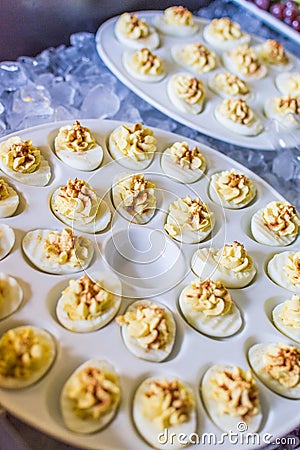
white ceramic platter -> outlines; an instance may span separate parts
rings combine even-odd
[[[221,64],[220,53],[216,52],[219,57],[219,65],[216,70],[198,77],[204,81],[207,95],[205,106],[203,112],[197,115],[183,113],[176,109],[169,99],[167,92],[167,84],[172,75],[184,71],[172,60],[171,49],[174,45],[187,43],[198,42],[204,43],[209,48],[205,42],[202,35],[203,28],[208,22],[203,19],[194,19],[199,26],[199,32],[189,38],[179,38],[160,34],[160,47],[152,52],[163,59],[167,72],[167,76],[159,82],[149,83],[137,80],[128,74],[122,63],[123,52],[129,50],[117,40],[114,31],[117,16],[103,23],[96,34],[96,43],[98,52],[105,64],[123,83],[143,99],[168,116],[187,126],[195,129],[204,134],[223,141],[244,147],[256,149],[272,150],[274,141],[266,129],[258,135],[250,137],[237,134],[224,127],[215,119],[214,114],[215,107],[221,102],[222,98],[213,93],[207,86],[208,80],[219,70],[224,68]],[[247,101],[266,127],[267,121],[263,113],[263,106],[267,98],[281,95],[275,86],[274,81],[276,73],[270,70],[265,78],[254,82],[249,82],[250,89],[254,92],[252,100]],[[137,12],[140,18],[145,18],[150,25],[155,15],[163,13],[160,11]],[[300,71],[300,61],[294,57],[295,64],[293,71]],[[300,129],[294,132],[294,138],[300,144]],[[255,45],[262,41],[252,36],[250,46]]]
[[[135,389],[144,378],[154,375],[177,376],[190,384],[197,399],[198,433],[216,433],[216,439],[221,439],[221,433],[206,415],[199,394],[199,383],[206,369],[213,364],[236,365],[247,368],[247,350],[253,343],[286,340],[270,322],[270,308],[290,294],[272,282],[265,274],[266,261],[279,249],[258,244],[250,236],[249,225],[252,214],[271,200],[283,198],[256,175],[232,160],[208,147],[187,139],[190,146],[199,145],[207,160],[207,173],[201,180],[189,186],[174,182],[161,173],[160,152],[173,142],[183,140],[182,136],[155,129],[154,133],[158,141],[158,151],[145,173],[162,190],[159,196],[159,209],[149,224],[132,226],[115,211],[110,199],[110,189],[113,177],[124,172],[124,168],[110,158],[106,145],[109,135],[121,123],[114,121],[86,120],[81,124],[89,127],[104,150],[104,159],[101,167],[93,172],[81,172],[66,165],[56,157],[49,146],[57,132],[66,122],[43,125],[17,133],[24,139],[32,139],[34,145],[40,147],[51,166],[53,175],[48,186],[39,188],[13,183],[21,198],[21,203],[14,217],[0,220],[14,228],[17,242],[10,254],[0,262],[0,271],[16,277],[24,292],[24,300],[18,311],[0,322],[0,334],[17,325],[30,324],[44,328],[52,334],[57,342],[58,354],[53,366],[45,377],[33,386],[17,391],[0,389],[0,403],[13,414],[41,430],[71,444],[88,449],[115,450],[149,449],[133,426],[131,415],[132,400]],[[67,179],[77,177],[86,180],[103,195],[113,214],[112,225],[102,233],[87,236],[94,242],[95,256],[87,272],[108,269],[106,260],[112,262],[114,270],[119,269],[125,295],[129,297],[123,299],[120,312],[123,312],[134,299],[153,296],[173,312],[178,330],[175,346],[169,359],[161,364],[136,359],[124,346],[119,326],[113,321],[101,330],[85,334],[71,332],[61,326],[55,315],[56,302],[72,275],[52,275],[38,271],[28,263],[22,252],[21,241],[27,231],[35,228],[62,229],[63,225],[54,216],[48,206],[50,195],[58,186],[66,184]],[[198,245],[178,245],[162,231],[168,205],[176,196],[198,195],[209,204],[216,217],[215,233],[198,247],[211,246],[220,247],[235,240],[242,242],[253,258],[258,272],[254,282],[244,289],[230,291],[242,314],[245,324],[239,333],[227,339],[215,339],[204,336],[189,326],[182,317],[178,308],[179,293],[194,277],[190,269],[190,260]],[[59,406],[59,397],[63,384],[76,367],[91,358],[106,359],[113,365],[121,380],[122,398],[120,408],[114,421],[102,431],[86,436],[69,431],[65,428]],[[213,172],[233,168],[252,177],[257,189],[257,197],[249,207],[241,210],[223,210],[208,198],[208,179]],[[271,392],[258,381],[264,417],[260,433],[262,446],[264,432],[281,437],[299,424],[299,402],[285,399]],[[131,261],[121,259],[119,252],[129,249]],[[235,444],[226,441],[226,450],[237,448]],[[127,285],[130,276],[135,276],[137,281]],[[299,248],[299,239],[289,249]],[[252,442],[242,448],[253,448]]]

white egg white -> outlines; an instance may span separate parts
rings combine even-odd
[[[285,246],[289,245],[297,238],[297,234],[293,235],[285,236],[281,236],[272,230],[269,229],[264,223],[262,213],[264,209],[263,207],[253,215],[251,219],[251,231],[253,236],[256,241],[265,245],[278,246]]]
[[[175,44],[171,49],[171,53],[172,57],[177,64],[187,70],[197,75],[205,73],[195,69],[193,66],[186,63],[182,60],[182,51],[186,45],[187,44]],[[209,71],[215,70],[218,65],[218,61],[216,61],[216,67],[215,67]]]
[[[203,97],[199,102],[194,104],[190,104],[179,97],[176,92],[174,88],[175,81],[178,76],[190,76],[189,74],[185,73],[180,73],[173,75],[169,80],[167,85],[167,89],[168,95],[171,101],[176,108],[180,111],[185,113],[192,114],[196,115],[202,112],[204,105],[205,93]]]
[[[127,47],[138,50],[144,48],[148,48],[149,50],[153,50],[159,47],[160,41],[159,36],[155,29],[150,26],[150,34],[146,37],[141,38],[137,39],[132,39],[124,35],[120,29],[119,24],[117,20],[115,27],[115,34],[119,42]]]
[[[205,171],[206,167],[206,163],[198,169],[184,168],[172,160],[170,148],[168,148],[162,153],[161,160],[161,167],[164,173],[174,181],[177,181],[186,184],[190,184],[195,182],[199,180],[203,175]]]
[[[122,60],[123,60],[123,64],[125,68],[129,75],[136,79],[140,81],[151,83],[155,83],[161,81],[166,75],[165,69],[161,74],[144,74],[139,72],[134,69],[132,62],[134,52],[124,52]]]
[[[153,20],[153,24],[158,30],[164,34],[177,37],[182,38],[194,35],[198,30],[199,28],[198,26],[195,22],[194,25],[183,25],[169,24],[165,22],[164,17],[163,15],[156,15]]]
[[[231,431],[235,432],[239,432],[238,424],[244,421],[247,425],[247,433],[253,433],[257,432],[261,424],[263,416],[260,410],[256,415],[249,417],[247,421],[241,416],[234,417],[228,414],[222,414],[219,410],[218,402],[212,397],[214,397],[213,393],[214,385],[212,381],[219,372],[223,372],[225,370],[231,370],[231,366],[219,365],[214,365],[207,370],[202,379],[201,388],[201,394],[204,405],[211,419],[222,431],[227,432]]]
[[[267,118],[276,120],[281,123],[279,124],[281,125],[289,130],[295,130],[300,128],[300,114],[298,120],[291,114],[293,113],[288,113],[282,114],[277,111],[275,105],[275,98],[270,98],[266,100],[264,107],[264,112]]]
[[[253,183],[251,186],[248,198],[244,200],[239,203],[236,203],[232,200],[225,200],[225,198],[220,196],[218,193],[216,186],[217,186],[217,182],[220,177],[222,174],[222,172],[219,172],[212,175],[210,180],[209,189],[209,195],[212,200],[213,201],[217,204],[225,208],[232,209],[240,209],[245,207],[250,204],[255,197],[256,195],[256,189]]]
[[[247,44],[250,42],[250,35],[243,33],[241,37],[236,39],[227,40],[221,41],[215,38],[215,36],[211,33],[211,29],[210,24],[209,24],[204,27],[203,32],[203,36],[206,42],[210,45],[216,49],[220,51],[230,50],[237,46]]]
[[[220,338],[231,336],[237,332],[242,327],[242,320],[240,312],[235,303],[232,303],[231,310],[227,314],[215,316],[207,316],[199,311],[193,311],[190,304],[185,301],[188,288],[187,287],[182,290],[179,299],[179,303],[181,311],[189,324],[198,331],[209,336]]]
[[[12,249],[14,245],[15,241],[15,234],[13,228],[5,224],[0,224],[0,260],[4,259],[10,252]]]
[[[176,332],[176,324],[171,311],[166,307],[160,303],[147,300],[141,300],[133,302],[127,309],[126,312],[133,311],[137,309],[139,305],[150,305],[157,306],[164,309],[166,311],[168,328],[170,333],[168,343],[162,348],[154,350],[155,349],[146,349],[142,346],[141,346],[136,338],[132,337],[128,334],[128,328],[126,324],[122,326],[121,331],[124,342],[129,351],[137,357],[149,361],[156,362],[160,362],[164,360],[169,356],[172,351],[175,342]]]
[[[227,70],[239,76],[243,79],[247,81],[255,81],[259,80],[263,78],[267,75],[267,68],[265,65],[261,65],[258,71],[255,73],[251,75],[247,75],[243,73],[240,72],[236,66],[231,58],[230,53],[230,51],[227,51],[222,54],[223,63]]]
[[[214,75],[210,77],[208,81],[208,86],[212,92],[213,92],[223,98],[241,98],[245,100],[253,99],[254,95],[253,93],[249,92],[248,93],[244,95],[238,94],[235,96],[228,94],[219,88],[219,87],[215,82],[215,75]],[[248,86],[249,87],[249,91],[250,91],[250,87]]]
[[[38,343],[47,348],[47,352],[41,365],[36,370],[32,371],[28,377],[20,378],[15,377],[11,376],[5,376],[2,374],[0,374],[0,388],[15,389],[21,389],[29,386],[35,383],[43,377],[48,371],[52,365],[56,356],[56,344],[54,339],[49,332],[41,328],[35,326],[26,325],[20,326],[12,329],[18,334],[21,330],[33,329]]]
[[[78,259],[79,265],[74,267],[69,263],[61,264],[52,262],[48,259],[44,250],[44,246],[45,242],[48,237],[50,232],[55,232],[54,230],[44,229],[36,229],[26,233],[22,242],[22,247],[25,254],[32,264],[42,271],[51,274],[66,274],[79,272],[87,268],[91,262],[94,252],[93,244],[90,240],[82,236],[75,236],[75,238],[81,247],[87,248],[87,257],[83,260],[78,254]],[[56,233],[60,233],[57,230]]]
[[[0,169],[7,175],[12,179],[26,185],[34,186],[38,186],[42,187],[47,185],[51,177],[51,170],[48,162],[41,153],[41,161],[38,169],[31,173],[22,173],[12,170],[5,164],[0,157]]]
[[[222,115],[219,110],[218,105],[215,110],[215,117],[219,123],[229,130],[241,135],[248,136],[255,136],[263,131],[263,126],[259,118],[255,115],[251,122],[247,124],[243,124],[237,123]]]
[[[288,61],[286,64],[278,63],[271,63],[268,61],[264,59],[262,61],[267,67],[273,69],[274,71],[281,72],[286,72],[292,69],[294,65],[293,58],[291,54],[285,51]],[[262,59],[260,54],[263,44],[260,45],[256,46],[255,45],[254,49],[259,59]]]
[[[234,272],[218,264],[217,255],[219,250],[214,248],[203,248],[196,251],[192,257],[191,268],[196,275],[203,280],[210,279],[214,281],[220,281],[227,288],[241,288],[247,286],[252,280],[256,274],[256,270],[254,264],[249,268],[241,272]]]
[[[259,379],[270,389],[276,393],[288,398],[295,399],[300,399],[300,382],[297,386],[289,388],[284,386],[277,380],[272,377],[265,369],[265,363],[264,358],[270,346],[279,346],[275,343],[261,343],[253,345],[249,350],[248,355],[249,362],[253,370]]]
[[[285,325],[280,317],[284,307],[284,303],[281,303],[275,307],[272,312],[272,316],[273,322],[277,329],[282,333],[288,337],[299,343],[300,343],[300,329],[298,329],[294,327],[289,325]]]
[[[60,149],[55,140],[55,152],[58,157],[66,164],[72,168],[84,171],[90,171],[94,170],[100,166],[102,162],[103,158],[103,149],[98,143],[95,147],[85,151],[75,151],[63,149]]]
[[[169,438],[166,443],[163,436],[160,442],[159,437],[160,433],[165,433],[166,429],[162,430],[155,422],[147,418],[143,413],[143,394],[148,391],[150,381],[162,381],[166,377],[161,376],[159,377],[152,377],[145,380],[140,384],[135,393],[133,401],[133,420],[138,431],[145,441],[153,447],[157,449],[174,450],[181,449],[183,445],[178,442],[176,438],[170,439],[170,435],[174,432],[176,437],[181,433],[185,434],[187,437],[196,432],[197,422],[196,410],[194,408],[190,415],[189,421],[171,427],[167,429]],[[189,391],[191,396],[194,398],[194,394],[189,386],[181,381]]]
[[[0,200],[0,218],[4,218],[11,217],[15,212],[19,204],[19,198],[18,194],[12,187],[8,185],[8,192],[9,196],[7,198]]]
[[[295,72],[285,72],[277,75],[275,79],[275,84],[277,88],[283,95],[287,95],[289,94],[293,95],[298,96],[300,95],[300,86],[296,92],[295,93],[295,89],[293,89],[289,88],[288,83],[289,85],[289,80],[294,76],[299,75],[299,73]]]
[[[69,388],[76,375],[86,368],[94,368],[111,373],[116,373],[112,365],[105,360],[91,359],[79,366],[70,376],[65,383],[61,392],[60,399],[60,407],[63,418],[65,424],[70,430],[78,433],[87,434],[93,433],[100,430],[105,427],[108,423],[112,421],[117,412],[118,404],[97,419],[84,419],[78,416],[74,411],[74,401],[68,397],[68,392]]]
[[[12,277],[5,273],[1,272],[0,275],[0,284],[1,288],[0,303],[0,320],[10,315],[16,311],[19,307],[22,301],[23,297],[23,291],[16,279]]]
[[[267,266],[267,273],[270,278],[277,284],[282,287],[297,294],[300,294],[300,288],[290,282],[286,272],[284,269],[288,264],[290,260],[287,258],[295,252],[290,251],[286,251],[281,253],[275,254],[269,262]]]
[[[92,319],[82,320],[71,320],[64,307],[67,303],[63,295],[59,298],[56,309],[57,318],[64,327],[71,331],[84,333],[100,329],[110,322],[118,312],[121,302],[122,288],[120,280],[114,273],[106,271],[97,271],[88,275],[88,277],[98,284],[112,295],[111,302],[108,308],[100,315]]]

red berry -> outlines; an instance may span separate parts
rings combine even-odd
[[[263,10],[268,10],[270,5],[270,1],[268,0],[255,0],[255,3],[257,7]]]
[[[281,20],[282,20],[284,16],[283,14],[285,7],[284,5],[280,3],[275,3],[277,4],[272,5],[270,9],[271,14],[275,17]]]
[[[292,28],[297,31],[300,32],[300,16],[299,16],[293,20],[292,23]]]
[[[286,7],[283,12],[285,18],[287,18],[291,19],[291,21],[295,19],[298,15],[298,8],[297,11],[294,10],[287,7]]]

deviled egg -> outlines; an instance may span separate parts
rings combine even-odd
[[[155,362],[159,362],[165,360],[170,354],[173,348],[175,341],[176,329],[176,325],[171,311],[160,303],[147,300],[139,300],[131,304],[126,311],[124,315],[121,315],[116,318],[117,323],[121,326],[122,336],[125,344],[129,351],[139,358]]]
[[[260,120],[246,101],[240,98],[231,98],[229,99],[224,99],[222,103],[217,106],[215,110],[215,116],[219,123],[228,129],[238,134],[248,136],[254,136],[258,134],[263,131],[263,126]]]
[[[121,302],[122,287],[119,278],[111,272],[103,271],[98,271],[88,275],[86,274],[77,279],[70,280],[67,288],[63,290],[60,298],[57,304],[56,312],[59,322],[66,328],[72,331],[79,332],[88,332],[99,329],[103,327],[112,320],[117,313]]]
[[[135,49],[140,49],[146,47],[152,50],[159,46],[159,36],[155,29],[149,25],[145,19],[139,19],[137,13],[132,13],[124,12],[119,18],[116,23],[115,28],[115,34],[120,43],[128,47]]]
[[[203,82],[195,77],[185,73],[180,73],[172,76],[169,81],[167,87],[168,94],[171,101],[178,110],[186,113],[195,114],[199,114],[203,110],[205,95],[205,90]]]
[[[205,158],[197,146],[190,148],[187,142],[175,142],[162,153],[161,160],[161,166],[164,173],[169,177],[176,181],[188,184],[196,181],[202,177],[206,168],[206,162]]]
[[[152,130],[139,123],[130,126],[122,125],[117,128],[110,134],[109,141],[109,150],[112,157],[124,167],[135,170],[143,170],[152,162],[154,155],[157,149],[156,146],[157,141]]]
[[[298,236],[300,223],[300,219],[295,207],[286,201],[272,201],[253,215],[251,221],[251,231],[255,240],[265,245],[284,246],[291,244]]]
[[[284,95],[292,95],[296,97],[300,97],[300,72],[283,72],[285,73],[278,74],[275,80],[275,83],[278,90]]]
[[[79,170],[88,171],[94,170],[101,164],[103,157],[103,149],[96,141],[89,128],[82,126],[79,121],[75,121],[73,125],[68,125],[61,127],[54,141],[54,146],[56,154],[61,160],[71,167]]]
[[[259,45],[255,47],[256,54],[263,64],[265,64],[269,67],[273,68],[274,70],[281,71],[286,71],[290,70],[293,66],[292,57],[286,54],[283,44],[278,41],[272,39],[270,39]]]
[[[138,431],[148,444],[158,449],[175,450],[182,448],[182,442],[176,441],[176,436],[184,435],[188,437],[195,433],[197,424],[194,393],[186,383],[174,377],[170,378],[160,376],[148,378],[140,384],[135,393],[133,401],[133,420]],[[163,438],[158,439],[159,435]]]
[[[208,25],[206,25],[203,31],[203,36],[206,42],[218,50],[229,50],[237,46],[247,44],[250,42],[250,35],[243,32],[239,24],[231,21],[228,17],[214,18]]]
[[[213,421],[222,431],[226,432],[239,431],[239,424],[243,421],[247,426],[247,432],[252,433],[257,432],[260,427],[263,418],[260,405],[258,388],[254,376],[250,370],[244,370],[237,366],[218,365],[211,366],[204,374],[200,388],[203,402],[208,413]]]
[[[153,22],[154,26],[160,31],[164,34],[179,37],[185,37],[190,36],[194,34],[198,31],[198,27],[194,20],[192,13],[186,8],[182,6],[172,6],[164,10],[164,15],[158,15],[154,17]]]
[[[273,309],[272,314],[273,321],[278,330],[290,338],[300,343],[300,295],[293,294],[291,299],[286,300],[278,305]]]
[[[47,229],[38,229],[30,231],[24,236],[22,244],[23,250],[28,259],[39,269],[45,272],[53,274],[65,274],[78,272],[87,268],[90,263],[94,253],[92,242],[84,236],[75,236],[70,229],[65,228],[61,232]]]
[[[4,179],[0,178],[0,218],[4,218],[12,216],[15,212],[19,204],[19,197],[17,193]]]
[[[123,57],[123,63],[125,68],[129,75],[133,77],[138,80],[146,82],[159,82],[165,77],[166,73],[164,65],[162,60],[159,56],[154,54],[147,48],[143,48],[134,52],[124,52]]]
[[[288,251],[276,254],[272,257],[267,266],[267,272],[269,276],[274,282],[282,287],[287,289],[297,294],[300,294],[300,251]]]
[[[270,119],[274,119],[280,122],[281,125],[286,128],[291,130],[300,128],[300,98],[290,94],[280,97],[273,97],[266,100],[264,107],[264,111],[266,116]]]
[[[221,282],[209,280],[203,281],[196,279],[189,285],[182,290],[179,299],[180,308],[188,323],[197,330],[209,336],[221,338],[230,336],[234,334],[241,328],[242,320],[240,312],[234,303],[228,291]]]
[[[8,254],[9,254],[13,247],[15,242],[15,234],[13,229],[9,226],[5,224],[0,224],[0,260],[4,259]]]
[[[111,364],[106,361],[95,359],[91,359],[82,364],[73,372],[64,385],[60,397],[60,406],[63,419],[67,428],[77,433],[87,434],[99,431],[112,421],[116,413],[120,401],[121,391],[119,383],[119,378]]]
[[[30,140],[22,141],[21,137],[17,136],[14,136],[5,141],[0,144],[0,169],[11,178],[24,184],[35,186],[43,186],[47,185],[50,179],[51,175],[50,167],[47,161],[45,160],[38,147],[32,145],[32,141]]]
[[[193,272],[200,278],[205,280],[209,279],[223,283],[226,288],[241,288],[247,286],[252,280],[256,273],[256,269],[250,256],[243,245],[236,241],[231,244],[225,244],[223,248],[219,249],[211,248],[202,248],[196,251],[192,258],[191,264]]]
[[[208,85],[210,89],[218,95],[224,98],[240,98],[247,99],[250,95],[250,89],[246,81],[243,80],[236,75],[229,72],[218,72],[210,78]]]
[[[206,73],[211,71],[215,69],[217,65],[217,61],[216,54],[208,49],[205,45],[199,42],[184,44],[177,44],[171,48],[171,53],[174,60],[178,64],[186,69],[191,71],[197,75]]]
[[[285,397],[295,399],[300,399],[300,350],[298,347],[282,343],[270,343],[261,343],[253,345],[249,350],[248,355],[250,364],[258,378],[269,388],[275,392]]]
[[[189,195],[184,198],[179,198],[170,204],[166,221],[164,228],[170,237],[181,242],[191,244],[203,241],[211,232],[215,223],[214,215],[205,202],[201,202],[199,197],[192,199]]]
[[[47,331],[36,326],[24,325],[9,330],[3,334],[0,340],[0,388],[21,389],[33,384],[43,377],[50,368],[56,356],[56,347],[54,339]]]
[[[53,213],[59,220],[70,227],[83,232],[89,233],[98,232],[105,229],[111,221],[111,212],[106,202],[98,196],[97,192],[91,187],[87,181],[76,178],[73,181],[69,179],[66,186],[61,186],[53,192],[50,202]]]
[[[239,209],[248,205],[254,198],[256,194],[256,189],[252,180],[245,175],[237,172],[233,169],[229,171],[224,171],[213,174],[211,177],[209,188],[209,195],[214,202],[226,208],[235,209]]]
[[[157,201],[155,193],[156,185],[145,178],[143,174],[135,174],[133,175],[129,174],[123,175],[117,177],[114,182],[112,188],[112,197],[114,206],[120,215],[130,222],[141,224],[147,223],[153,216],[155,214]]]
[[[258,80],[266,76],[267,72],[266,66],[262,65],[256,54],[255,50],[247,45],[241,45],[231,50],[224,52],[223,57],[223,62],[226,68],[231,72],[235,74],[248,81],[252,80],[253,81]]]
[[[22,301],[23,297],[23,293],[22,289],[16,279],[12,277],[5,273],[0,272],[0,320],[8,316],[16,311],[19,307]]]

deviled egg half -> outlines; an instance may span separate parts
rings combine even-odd
[[[202,177],[206,169],[206,162],[205,158],[196,145],[191,149],[186,141],[174,143],[164,151],[161,157],[161,166],[164,173],[173,180],[188,184],[196,181]]]
[[[0,340],[0,388],[21,389],[33,384],[43,377],[50,368],[56,356],[56,347],[54,339],[47,331],[36,326],[24,325],[9,330],[3,334]]]
[[[115,34],[120,43],[128,47],[135,49],[140,49],[146,47],[152,50],[159,46],[159,36],[153,27],[150,26],[144,18],[138,18],[137,13],[132,13],[124,12],[119,18],[116,23],[115,28]]]
[[[111,364],[107,361],[95,359],[91,359],[82,364],[73,372],[64,385],[60,397],[60,407],[64,422],[68,429],[77,433],[86,434],[93,433],[100,430],[113,420],[120,402],[121,391],[119,382],[119,378]]]
[[[270,39],[259,45],[255,47],[255,51],[258,57],[262,63],[273,69],[277,71],[286,71],[290,70],[293,66],[293,62],[291,56],[287,55],[284,48],[283,44],[278,41],[273,39]]]
[[[154,26],[160,31],[165,34],[177,37],[186,37],[190,36],[194,34],[198,31],[198,27],[194,20],[192,13],[186,8],[182,6],[172,6],[166,9],[165,8],[163,15],[158,15],[154,17],[153,22]]]
[[[195,43],[183,44],[178,44],[172,47],[171,52],[172,56],[176,63],[188,70],[191,71],[197,75],[206,73],[211,71],[215,69],[217,65],[217,58],[215,53],[211,51],[203,44],[199,42],[193,42]]]
[[[147,48],[143,48],[135,51],[136,52],[128,51],[124,52],[123,57],[123,63],[125,68],[129,75],[136,79],[140,81],[149,82],[158,82],[162,80],[166,75],[166,71],[162,59],[158,55],[154,54]]]
[[[246,136],[254,136],[259,134],[263,130],[263,126],[260,120],[246,101],[240,98],[231,98],[229,99],[224,99],[223,102],[218,105],[215,110],[215,117],[219,123],[228,129],[238,134]]]
[[[260,405],[258,388],[254,377],[251,370],[244,370],[237,366],[230,366],[217,364],[209,368],[205,373],[203,377],[200,389],[204,405],[209,415],[215,424],[224,432],[234,431],[239,432],[239,424],[243,421],[247,426],[247,433],[253,433],[259,430],[263,418]]]
[[[117,313],[121,302],[122,287],[119,278],[111,272],[103,271],[98,271],[88,275],[86,274],[77,279],[70,280],[67,288],[63,290],[57,304],[56,312],[59,322],[66,328],[72,331],[79,332],[88,332],[99,329],[103,327],[112,320]]]
[[[262,65],[256,54],[255,50],[247,45],[240,45],[229,51],[224,52],[223,57],[223,62],[226,68],[231,72],[239,76],[247,81],[255,81],[265,77],[267,73],[267,69],[265,65]]]
[[[53,274],[66,274],[78,272],[87,268],[90,263],[94,253],[92,242],[84,236],[75,236],[70,229],[65,228],[61,232],[47,229],[36,229],[28,232],[24,237],[22,243],[23,251],[32,264],[42,271]]]
[[[133,401],[133,420],[138,431],[148,444],[158,449],[174,450],[182,448],[182,443],[170,436],[184,435],[189,436],[196,431],[197,421],[195,405],[195,397],[193,392],[189,386],[184,382],[175,377],[169,378],[161,376],[146,379],[140,384],[135,393]],[[163,439],[158,439],[161,434]]]
[[[0,260],[4,259],[10,252],[12,249],[14,245],[15,241],[15,234],[13,228],[5,224],[0,224]]]
[[[225,244],[223,248],[219,249],[211,248],[202,248],[196,251],[192,257],[191,266],[194,273],[200,278],[204,280],[210,279],[214,281],[219,281],[227,288],[241,288],[247,286],[252,280],[256,273],[256,269],[250,256],[243,245],[236,241],[231,244]]]
[[[95,169],[100,166],[103,158],[103,149],[96,141],[89,128],[82,126],[79,121],[75,121],[72,125],[68,125],[61,127],[54,141],[54,147],[56,155],[66,164],[73,168],[84,171],[90,171]]]
[[[22,301],[23,297],[23,291],[16,279],[3,272],[0,272],[0,320],[8,316],[16,311],[19,307]]]
[[[277,89],[284,95],[291,95],[296,97],[300,97],[300,72],[285,72],[277,75],[275,82]]]
[[[233,301],[230,294],[221,282],[209,280],[203,281],[196,279],[189,285],[184,288],[181,293],[179,299],[180,308],[187,321],[192,327],[209,336],[221,338],[230,336],[234,334],[241,328],[242,320],[240,312]]]
[[[231,21],[228,17],[214,18],[208,25],[206,25],[203,31],[203,36],[206,42],[218,50],[229,50],[239,45],[248,44],[250,41],[250,35],[243,32],[239,24]]]
[[[213,174],[211,177],[209,188],[209,194],[211,199],[217,204],[230,209],[239,209],[248,205],[256,196],[256,189],[252,180],[245,175],[237,172],[233,169],[229,171],[224,171]]]
[[[134,170],[142,170],[149,166],[153,159],[155,151],[157,150],[156,145],[157,141],[152,130],[139,123],[132,125],[122,125],[114,130],[110,135],[109,140],[109,150],[112,157],[114,159],[124,167]]]
[[[214,215],[205,202],[201,202],[199,197],[192,199],[189,195],[184,198],[179,198],[170,204],[166,221],[164,228],[170,237],[181,242],[189,244],[197,243],[202,241],[212,232],[215,222]]]
[[[204,85],[202,81],[186,73],[179,73],[172,76],[169,81],[167,87],[168,94],[171,101],[178,110],[185,113],[192,114],[199,114],[203,110],[205,95],[205,90]]]
[[[257,376],[268,388],[285,397],[295,399],[300,399],[300,350],[298,347],[283,343],[261,343],[253,345],[249,350],[248,356],[251,367]]]
[[[15,212],[19,204],[19,197],[17,193],[4,179],[0,178],[0,218],[2,218],[11,217]]]
[[[218,72],[210,78],[208,85],[210,89],[218,95],[224,98],[239,98],[246,99],[250,97],[250,90],[249,86],[246,81],[243,80],[236,75],[229,72]]]
[[[300,98],[290,94],[280,97],[274,97],[267,99],[264,106],[264,110],[266,117],[279,121],[282,126],[290,130],[299,129],[300,127]]]
[[[21,183],[33,186],[43,186],[47,185],[50,179],[51,175],[50,167],[48,163],[41,153],[38,147],[32,145],[32,141],[30,140],[23,141],[20,136],[14,136],[5,141],[0,144],[0,169],[7,175],[13,179]]]
[[[157,201],[155,193],[156,185],[149,180],[145,179],[144,174],[124,174],[117,177],[114,181],[112,188],[112,197],[114,206],[120,215],[130,222],[140,224],[144,224],[150,221],[155,214]]]
[[[300,251],[288,251],[276,254],[272,257],[268,263],[267,268],[267,273],[272,280],[277,284],[282,287],[297,294],[300,294]]]
[[[76,178],[72,180],[70,178],[66,185],[58,188],[52,194],[50,202],[53,213],[61,222],[77,230],[88,233],[98,232],[104,230],[110,222],[111,218],[111,212],[106,202],[98,196],[97,192],[91,187],[87,181]]]
[[[116,320],[121,327],[122,335],[124,342],[130,352],[139,358],[154,362],[159,362],[165,360],[170,354],[174,346],[176,333],[176,325],[171,311],[160,303],[147,300],[138,300],[130,305],[124,314],[117,317]]]
[[[286,300],[278,305],[273,309],[272,314],[273,321],[278,330],[290,338],[300,343],[300,296],[293,293],[291,299]]]
[[[255,240],[265,245],[284,246],[291,244],[298,236],[300,223],[300,219],[295,207],[286,201],[272,201],[253,215],[251,221],[251,231]]]

